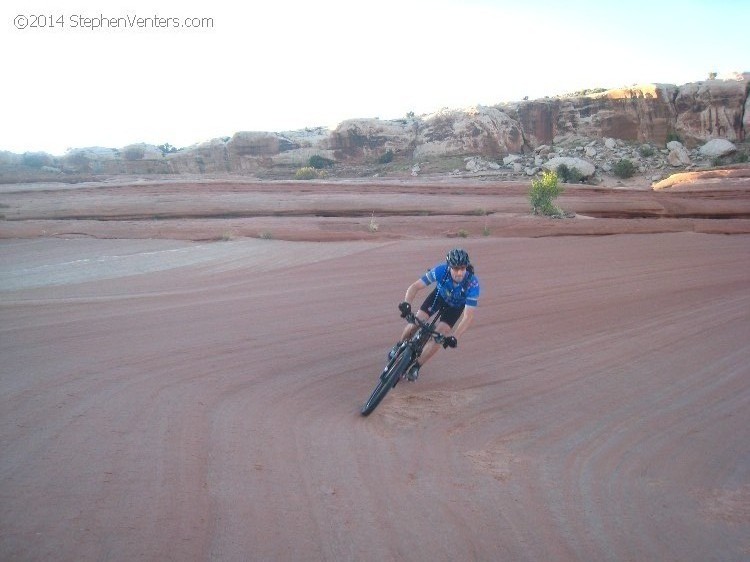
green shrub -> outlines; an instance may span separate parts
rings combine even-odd
[[[626,159],[622,159],[616,163],[613,167],[613,173],[618,177],[623,179],[632,177],[636,173],[636,168],[632,161]]]
[[[584,178],[583,174],[578,168],[572,167],[569,172],[569,183],[581,183]]]
[[[308,166],[317,169],[322,169],[334,166],[334,161],[319,155],[314,155],[309,158],[308,162]]]
[[[532,179],[532,184],[529,194],[529,198],[533,214],[539,214],[547,216],[560,216],[564,213],[561,209],[554,205],[553,200],[558,197],[565,189],[558,185],[558,178],[557,173],[550,171],[545,171],[540,178]]]
[[[392,162],[394,155],[392,150],[388,149],[387,151],[378,158],[378,163],[381,164],[386,164]]]
[[[734,157],[734,162],[737,163],[744,163],[748,162],[749,158],[747,153],[736,153]]]
[[[559,180],[560,180],[564,183],[580,183],[584,177],[582,172],[578,168],[574,167],[569,167],[563,163],[558,166],[556,172]]]
[[[673,141],[682,142],[681,138],[678,136],[676,132],[672,131],[669,131],[666,137],[666,143],[672,142]]]
[[[566,182],[570,171],[567,165],[563,163],[564,164],[561,164],[557,167],[556,172],[558,179],[563,182]]]
[[[647,144],[646,144],[639,146],[639,153],[641,157],[647,158],[652,156],[656,153],[653,147]]]

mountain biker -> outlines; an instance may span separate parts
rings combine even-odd
[[[461,248],[454,248],[447,253],[445,262],[437,265],[428,271],[423,276],[408,287],[404,299],[398,306],[403,318],[411,314],[411,303],[418,292],[433,283],[437,284],[435,289],[426,297],[415,316],[424,321],[442,307],[446,307],[435,329],[445,337],[442,344],[444,348],[457,346],[457,340],[468,328],[472,322],[480,291],[480,284],[466,251]],[[424,347],[421,357],[407,373],[407,379],[413,382],[418,378],[420,368],[437,352],[438,344],[432,338]],[[391,358],[400,345],[414,334],[417,328],[416,324],[409,324],[405,327],[400,340],[390,352]]]

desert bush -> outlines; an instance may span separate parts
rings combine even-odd
[[[558,183],[558,178],[557,173],[550,171],[545,171],[540,178],[532,179],[532,184],[529,194],[529,198],[533,214],[539,214],[547,216],[559,216],[563,215],[563,211],[553,203],[554,199],[560,195],[564,190]]]
[[[682,142],[681,138],[677,134],[676,132],[672,131],[671,131],[667,133],[665,144],[669,144],[668,143],[673,141]]]
[[[316,168],[308,166],[300,168],[295,172],[294,178],[300,180],[305,180],[318,179],[326,176],[325,172],[317,170]]]
[[[379,228],[379,225],[375,220],[373,211],[371,218],[368,228],[369,232],[373,233],[377,232]]]
[[[749,154],[740,152],[735,154],[734,158],[734,162],[737,163],[747,163],[749,159],[748,155]]]
[[[378,158],[378,163],[381,164],[386,164],[392,162],[394,155],[392,150],[388,149],[387,151]]]
[[[613,172],[617,177],[625,179],[633,176],[636,172],[636,168],[632,161],[626,159],[622,159],[613,166]]]
[[[557,169],[556,174],[557,172],[558,179],[565,183],[580,183],[583,179],[583,174],[578,168],[574,167],[569,167],[565,164],[560,164]]]
[[[641,157],[647,158],[652,156],[656,153],[653,147],[647,144],[646,144],[639,146],[639,153]]]
[[[584,180],[584,176],[582,172],[578,168],[572,167],[569,171],[569,183],[580,183]]]
[[[314,155],[309,158],[308,162],[308,166],[317,169],[322,169],[334,166],[334,161],[319,155]]]

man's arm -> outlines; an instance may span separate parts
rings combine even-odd
[[[411,305],[414,298],[418,292],[422,289],[426,287],[426,284],[420,278],[409,286],[407,290],[404,298],[405,302],[407,302]]]
[[[458,339],[469,327],[473,320],[475,309],[476,307],[466,306],[460,319],[454,331],[453,335]]]

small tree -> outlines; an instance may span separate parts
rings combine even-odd
[[[169,143],[165,143],[156,147],[163,153],[161,154],[167,154],[174,153],[178,151],[178,149]]]
[[[561,216],[565,213],[559,207],[555,206],[553,202],[565,189],[558,185],[558,175],[553,171],[545,171],[540,178],[532,179],[532,184],[529,194],[529,198],[533,214],[537,215],[539,214],[547,216]]]

